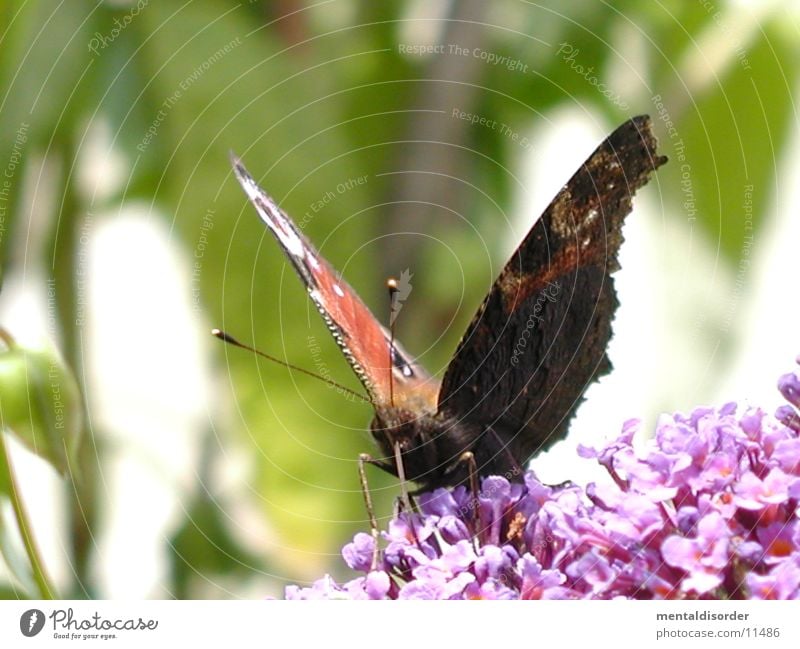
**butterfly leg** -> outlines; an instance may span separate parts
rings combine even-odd
[[[375,460],[367,454],[363,453],[359,455],[358,467],[360,482],[370,523],[371,533],[374,543],[371,570],[375,570],[379,564],[380,556],[380,552],[378,543],[379,537],[379,532],[377,520],[374,511],[374,506],[372,501],[371,494],[367,480],[365,468],[365,464],[374,464],[381,467],[381,462]]]
[[[488,432],[492,437],[498,449],[502,449],[511,468],[504,476],[508,480],[516,482],[521,482],[524,471],[520,464],[511,452],[507,444],[504,444],[503,441],[494,429],[490,428]]]
[[[459,457],[458,464],[466,464],[468,471],[469,487],[471,495],[470,506],[472,514],[473,540],[477,540],[479,533],[479,527],[480,523],[479,516],[479,488],[477,464],[474,455],[472,451],[466,451]]]
[[[414,491],[408,492],[406,487],[407,483],[404,478],[403,465],[374,459],[367,454],[360,454],[363,459],[363,463],[375,466],[388,473],[395,475],[400,474],[401,490],[401,495],[398,499],[395,509],[395,516],[404,511],[414,511],[416,508],[414,498],[412,497],[429,490],[424,488]],[[402,461],[396,458],[397,463]]]
[[[397,475],[400,482],[402,501],[407,511],[412,512],[413,510],[408,490],[408,485],[406,480],[401,447],[399,442],[395,440],[394,444],[395,462],[397,471]]]

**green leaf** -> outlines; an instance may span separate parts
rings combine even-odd
[[[191,586],[199,578],[214,584],[215,576],[233,574],[242,579],[252,576],[253,572],[262,569],[262,564],[259,558],[247,551],[232,535],[227,520],[217,501],[213,502],[205,498],[195,498],[189,509],[181,527],[170,541],[173,594],[179,599],[191,598],[192,594]]]
[[[0,421],[4,429],[10,430],[30,450],[47,461],[63,474],[76,469],[75,459],[82,428],[81,402],[77,384],[71,372],[58,356],[52,351],[33,351],[13,346],[0,355]],[[0,472],[0,489],[5,487],[8,492],[8,477],[5,466]]]
[[[666,169],[681,190],[678,194],[683,218],[704,228],[709,239],[716,243],[728,262],[746,271],[754,235],[764,223],[768,205],[774,199],[776,167],[783,154],[793,113],[792,89],[787,80],[797,79],[798,65],[797,47],[774,25],[765,28],[747,48],[733,54],[719,83],[709,86],[705,95],[695,97],[696,107],[677,120],[676,127],[685,149],[670,149],[667,141],[664,150],[673,159]]]
[[[0,600],[4,601],[9,600],[23,600],[30,599],[30,596],[25,592],[21,590],[13,588],[12,586],[2,585],[0,588]]]
[[[80,126],[76,125],[77,111],[81,105],[87,77],[93,61],[87,47],[93,7],[85,3],[62,4],[28,0],[0,10],[0,22],[4,33],[0,50],[0,93],[4,98],[0,105],[0,119],[4,127],[0,130],[0,155],[4,168],[3,188],[6,193],[5,229],[13,232],[19,221],[28,218],[20,204],[23,194],[22,181],[27,164],[37,158],[33,153],[38,147],[57,157],[60,148],[57,143],[59,134],[77,132],[86,122],[82,113]],[[0,239],[0,261],[5,269],[10,262],[9,250],[15,237],[5,236]],[[58,195],[59,188],[53,188],[54,195]]]

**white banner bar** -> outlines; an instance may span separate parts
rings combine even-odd
[[[0,647],[99,646],[116,647],[220,647],[327,646],[337,639],[384,649],[431,646],[440,639],[449,647],[556,646],[595,646],[612,642],[616,646],[788,647],[800,648],[800,610],[796,602],[697,601],[689,602],[618,601],[604,602],[572,601],[485,602],[476,603],[401,601],[389,602],[183,601],[152,601],[130,602],[108,601],[0,601]]]

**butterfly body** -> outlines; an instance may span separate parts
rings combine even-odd
[[[430,376],[403,349],[293,223],[251,177],[238,160],[234,160],[235,173],[262,218],[294,266],[340,348],[367,391],[376,413],[369,429],[385,457],[376,464],[398,476],[397,452],[406,478],[426,489],[462,483],[470,470],[461,459],[466,451],[472,454],[479,474],[521,478],[521,467],[534,454],[562,439],[587,387],[611,369],[605,350],[612,333],[611,324],[618,303],[611,274],[618,269],[617,253],[622,241],[622,220],[631,211],[633,194],[666,159],[658,155],[648,116],[632,118],[611,134],[594,152],[555,197],[503,269],[472,320],[440,382]]]
[[[511,479],[522,475],[519,466],[489,429],[482,430],[480,426],[462,421],[445,413],[424,413],[394,408],[379,408],[370,427],[374,438],[381,452],[388,458],[394,458],[396,443],[401,453],[405,478],[418,484],[423,491],[447,484],[460,484],[468,478],[469,466],[463,459],[463,454],[468,451],[473,453],[476,465],[481,467],[482,474],[505,475]],[[398,475],[397,464],[393,461],[383,461],[378,464],[392,474]],[[483,435],[495,443],[483,441]]]

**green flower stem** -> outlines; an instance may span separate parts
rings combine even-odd
[[[41,599],[56,599],[55,590],[51,584],[45,572],[44,565],[34,539],[30,522],[20,497],[20,493],[13,468],[9,458],[3,434],[0,431],[0,464],[6,467],[11,487],[10,492],[11,500],[20,534],[23,540],[35,582],[38,588]]]

